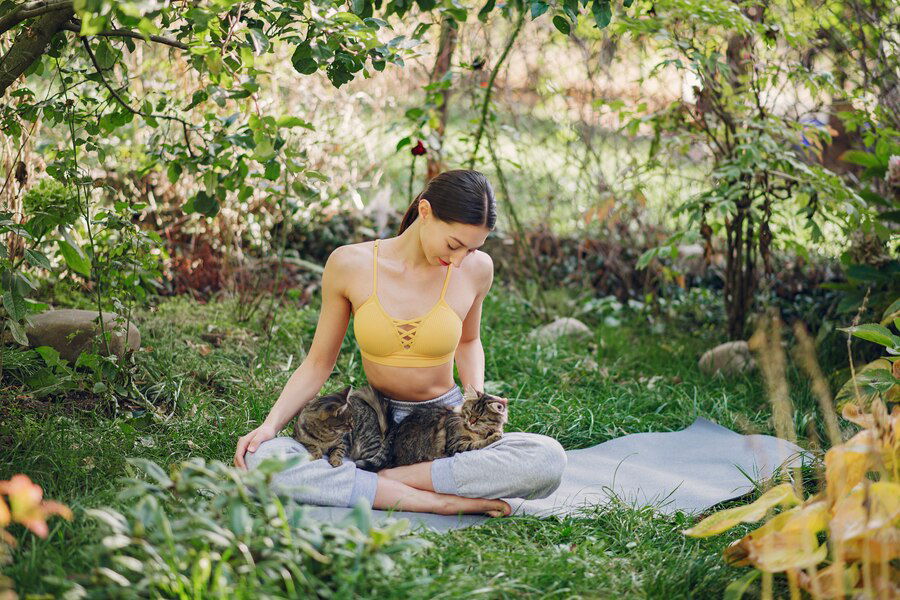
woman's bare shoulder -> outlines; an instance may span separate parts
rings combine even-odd
[[[480,250],[476,250],[463,262],[462,269],[465,274],[475,283],[477,288],[481,289],[485,289],[490,287],[493,277],[493,262],[490,255]]]
[[[330,265],[334,266],[335,270],[352,272],[358,267],[371,262],[372,258],[374,242],[369,241],[352,244],[348,244],[335,248],[329,256],[326,263],[326,269]]]

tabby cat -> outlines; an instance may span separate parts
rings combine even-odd
[[[375,471],[389,463],[389,447],[387,440],[392,419],[389,401],[381,397],[368,385],[354,391],[350,386],[338,393],[322,396],[309,402],[297,417],[293,436],[306,447],[313,459],[321,458],[327,453],[329,463],[334,467],[341,465],[344,457],[354,460],[357,467]]]
[[[464,404],[455,408],[437,405],[431,405],[414,408],[409,415],[392,429],[391,436],[392,466],[399,466],[428,461],[466,451],[484,448],[502,437],[503,427],[507,420],[506,399],[481,392],[466,393]]]

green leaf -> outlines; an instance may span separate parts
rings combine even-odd
[[[175,184],[178,180],[182,171],[182,168],[180,164],[176,162],[170,162],[167,168],[167,177],[170,183]]]
[[[24,327],[18,321],[8,320],[7,323],[13,338],[16,342],[23,346],[28,346],[29,344]]]
[[[275,123],[280,127],[286,128],[301,127],[311,130],[314,130],[314,126],[308,122],[296,116],[281,116]]]
[[[276,153],[274,148],[274,144],[272,140],[268,138],[264,138],[256,144],[252,157],[259,162],[263,163],[272,160],[275,156]]]
[[[270,46],[270,42],[268,38],[260,29],[254,28],[250,28],[249,30],[251,42],[253,46],[255,55],[260,55],[266,52]]]
[[[531,4],[531,16],[532,20],[536,19],[543,14],[549,9],[549,5],[545,3],[540,1],[536,1]]]
[[[43,359],[47,366],[52,368],[59,367],[65,367],[68,363],[68,361],[60,358],[60,353],[52,347],[48,346],[41,346],[34,349]]]
[[[839,330],[849,333],[855,337],[876,343],[891,349],[900,349],[900,337],[893,335],[885,326],[874,324],[865,324],[846,328],[839,328]]]
[[[467,18],[467,11],[463,8],[454,7],[450,7],[445,9],[445,13],[450,15],[454,19],[459,22],[466,22]]]
[[[58,240],[60,251],[68,267],[77,273],[86,277],[90,277],[91,269],[91,265],[90,260],[86,257],[81,249],[78,245],[65,240]]]
[[[11,291],[8,291],[3,294],[3,303],[8,315],[17,321],[21,321],[25,317],[27,310],[24,299],[14,287]]]
[[[728,584],[723,594],[723,600],[739,600],[743,597],[750,585],[761,575],[761,571],[754,569],[742,577]]]
[[[839,158],[839,160],[866,167],[874,167],[879,166],[880,163],[877,157],[873,154],[858,150],[846,150]]]
[[[635,267],[637,270],[646,268],[653,259],[657,256],[659,252],[659,248],[651,248],[643,253],[639,258]]]
[[[161,467],[154,462],[146,459],[138,458],[127,458],[126,461],[143,471],[147,475],[162,487],[167,488],[173,486],[173,482]]]
[[[592,7],[592,12],[598,28],[602,29],[608,26],[611,20],[612,15],[609,0],[594,0]]]
[[[892,206],[890,202],[886,199],[873,191],[868,189],[865,189],[858,192],[858,195],[870,204],[874,204],[886,207]]]
[[[882,320],[881,325],[886,325],[886,322],[892,319],[895,315],[900,314],[900,298],[898,298],[885,310],[882,316]]]
[[[889,282],[891,279],[891,275],[871,265],[861,264],[853,264],[845,268],[845,273],[848,279],[854,279],[869,282]]]
[[[105,40],[101,40],[95,52],[95,57],[101,70],[106,71],[113,67],[116,61],[116,53],[109,43]]]
[[[304,42],[296,48],[292,56],[291,61],[296,71],[302,74],[308,75],[316,72],[318,68],[318,64],[314,58],[312,48],[308,42]]]
[[[488,0],[480,10],[478,13],[477,17],[481,22],[486,22],[488,17],[490,13],[495,7],[496,0]]]
[[[193,211],[204,215],[208,217],[213,217],[218,213],[219,207],[218,202],[214,196],[210,195],[201,189],[193,199]]]
[[[890,210],[878,214],[876,218],[883,221],[888,221],[896,223],[900,223],[900,210]]]
[[[277,179],[280,174],[281,170],[281,164],[275,161],[271,161],[266,164],[264,174],[264,178],[268,180],[273,181]]]
[[[48,258],[42,253],[28,248],[25,252],[27,261],[33,266],[46,269],[47,270],[51,270],[52,266]]]
[[[233,501],[229,509],[228,522],[230,530],[237,536],[243,536],[251,533],[253,525],[253,521],[247,507],[239,501]]]
[[[552,20],[553,25],[564,35],[569,35],[571,30],[568,20],[561,15],[555,15]]]

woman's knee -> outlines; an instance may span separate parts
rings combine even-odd
[[[521,481],[527,482],[527,490],[523,490],[519,497],[534,498],[545,498],[554,492],[560,485],[567,462],[567,456],[564,449],[558,441],[550,437],[538,434],[518,432],[504,436],[505,443],[513,447],[518,455],[517,461],[525,471],[519,476]]]
[[[246,452],[245,459],[248,469],[255,469],[260,463],[266,459],[276,457],[285,458],[307,452],[301,444],[292,438],[284,436],[281,436],[262,442],[257,448],[255,452]]]
[[[537,435],[538,441],[534,451],[536,455],[534,460],[536,465],[540,465],[541,476],[534,498],[545,498],[554,492],[560,486],[567,462],[567,456],[564,449],[558,441],[548,436]]]

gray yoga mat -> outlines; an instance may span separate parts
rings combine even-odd
[[[669,514],[679,511],[694,513],[703,511],[721,502],[741,496],[754,490],[753,482],[768,479],[781,464],[795,464],[802,457],[803,449],[780,439],[765,435],[742,435],[699,417],[692,425],[682,431],[630,434],[587,448],[567,452],[568,462],[560,488],[548,498],[536,500],[507,499],[516,515],[552,516],[574,515],[616,499],[632,507],[654,506],[661,512]],[[413,528],[424,528],[441,531],[468,526],[484,521],[487,517],[475,515],[449,516],[419,513],[373,510],[373,521],[378,522],[389,516],[409,519]],[[311,515],[322,520],[339,521],[350,513],[350,508],[312,507]]]

